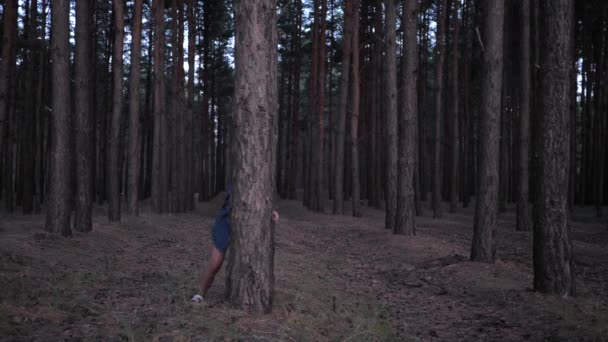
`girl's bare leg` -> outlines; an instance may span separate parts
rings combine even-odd
[[[224,254],[220,251],[214,246],[213,246],[209,265],[205,273],[201,273],[199,280],[199,285],[202,296],[206,298],[207,293],[213,282],[216,275],[220,270],[224,260]]]

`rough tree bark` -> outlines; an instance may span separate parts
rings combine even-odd
[[[70,184],[71,180],[70,145],[71,116],[70,105],[71,101],[69,35],[69,0],[53,0],[51,4],[51,34],[52,38],[51,45],[51,73],[53,81],[52,94],[52,109],[50,117],[50,145],[48,149],[49,156],[48,163],[49,172],[48,177],[50,181],[48,185],[46,224],[45,229],[50,232],[60,233],[64,236],[71,236],[70,224],[71,208],[70,204],[71,196]]]
[[[496,219],[498,188],[499,141],[500,131],[501,99],[501,92],[503,72],[503,40],[504,0],[491,0],[485,3],[485,9],[483,29],[483,39],[482,66],[480,143],[480,158],[479,183],[474,222],[474,230],[471,254],[471,261],[494,262],[495,254],[495,247],[493,241],[493,236],[496,224]]]
[[[385,57],[386,73],[386,94],[387,135],[388,148],[387,155],[387,196],[385,228],[393,230],[395,226],[397,205],[398,151],[397,146],[398,138],[397,90],[397,73],[396,60],[397,56],[396,43],[396,7],[395,0],[385,0],[386,16],[386,43],[385,47],[386,51]]]
[[[194,80],[195,64],[196,20],[196,0],[187,0],[188,43],[188,76],[187,95],[188,93],[187,103],[188,117],[187,128],[188,149],[187,147],[188,167],[188,184],[187,189],[189,192],[189,196],[187,204],[187,210],[194,210],[194,201],[193,197],[194,193],[193,189],[196,189],[194,178],[196,174],[195,171],[195,159],[194,110]]]
[[[142,24],[143,0],[135,0],[135,8],[133,20],[133,34],[131,53],[131,67],[129,91],[129,119],[128,162],[128,183],[127,187],[128,203],[128,210],[131,215],[138,215],[139,182],[140,174],[140,137],[139,108],[140,100],[139,91],[140,79]]]
[[[113,90],[112,113],[110,131],[108,145],[107,170],[108,178],[108,199],[109,203],[108,214],[109,221],[119,221],[121,215],[120,210],[120,180],[121,160],[120,141],[121,119],[123,99],[122,95],[123,91],[123,77],[122,73],[123,63],[124,18],[123,7],[123,0],[113,0],[115,25],[114,36],[114,44],[112,61],[113,79]]]
[[[300,144],[300,87],[302,56],[301,38],[302,24],[302,0],[297,0],[295,3],[297,13],[296,16],[296,28],[294,31],[295,60],[294,75],[294,93],[292,106],[293,112],[290,138],[291,154],[289,178],[290,176],[288,195],[289,199],[296,199],[296,191],[298,179],[298,168],[301,158],[299,146]]]
[[[337,126],[335,136],[335,156],[334,203],[333,213],[341,215],[344,211],[344,193],[343,189],[344,179],[344,154],[345,142],[346,120],[346,114],[348,106],[349,83],[350,77],[350,63],[352,51],[352,21],[357,19],[353,17],[353,0],[345,0],[344,23],[344,33],[342,51],[342,66],[340,82],[339,104],[337,122]]]
[[[519,160],[518,176],[517,199],[516,229],[520,231],[526,231],[531,230],[531,211],[529,203],[529,154],[530,132],[530,97],[532,89],[531,87],[530,52],[531,45],[530,36],[530,0],[521,0],[521,35],[520,42],[521,46],[520,51],[520,99],[519,140],[519,152],[518,156]]]
[[[92,230],[92,181],[92,150],[91,141],[92,127],[91,123],[93,119],[91,114],[90,67],[90,21],[93,13],[89,6],[89,1],[77,1],[76,6],[76,35],[75,64],[75,121],[74,125],[75,129],[76,169],[76,184],[74,229],[81,232],[87,232]]]
[[[2,59],[0,62],[0,141],[3,145],[0,149],[0,161],[3,167],[0,172],[3,172],[2,181],[2,198],[4,202],[4,206],[7,212],[13,212],[13,189],[12,172],[10,171],[12,167],[11,148],[12,144],[9,140],[9,134],[11,127],[9,105],[9,90],[13,72],[11,71],[15,68],[16,56],[17,22],[17,0],[7,0],[4,6],[3,21],[2,50]]]
[[[35,162],[35,147],[36,141],[35,129],[37,124],[35,111],[36,105],[35,101],[25,101],[23,115],[20,154],[22,192],[21,203],[23,214],[32,214],[34,207],[34,190],[35,180],[34,176]],[[36,58],[40,46],[37,42],[38,0],[32,0],[25,3],[29,11],[27,18],[27,25],[24,24],[24,37],[25,43],[32,47],[24,55],[22,65],[26,66],[24,88],[31,91],[35,90],[36,74],[37,67]]]
[[[442,199],[442,184],[441,161],[441,124],[443,80],[443,67],[445,56],[445,38],[447,11],[447,0],[442,0],[440,6],[438,6],[438,11],[437,35],[435,51],[435,95],[434,93],[435,103],[434,132],[434,141],[433,184],[433,192],[432,199],[433,217],[438,218],[442,216],[442,211],[441,207]]]
[[[574,295],[575,287],[571,242],[569,237],[568,216],[568,187],[569,143],[564,137],[569,137],[569,110],[571,89],[570,74],[573,64],[573,44],[571,31],[574,15],[574,0],[542,0],[539,5],[541,34],[540,49],[540,114],[542,123],[540,166],[540,192],[537,200],[534,221],[534,287],[537,291],[565,296]]]
[[[354,4],[352,33],[352,63],[351,67],[352,77],[352,102],[351,129],[351,153],[352,185],[352,213],[356,218],[361,216],[359,167],[358,144],[358,129],[360,105],[360,100],[359,96],[360,90],[359,52],[359,24],[360,0],[354,0]]]
[[[394,234],[415,235],[415,196],[413,183],[416,167],[416,156],[418,149],[417,143],[418,139],[418,98],[417,93],[418,51],[417,34],[418,0],[406,0],[404,14],[404,43],[406,48],[402,66],[403,80],[401,91],[404,103],[401,109],[399,124],[399,132],[398,188],[397,197],[397,213]]]
[[[152,188],[153,206],[156,212],[162,213],[167,211],[168,207],[168,192],[169,188],[168,179],[169,174],[168,163],[165,103],[165,86],[164,63],[165,46],[164,37],[164,0],[153,0],[154,23],[154,136],[153,140],[154,148],[153,163]]]
[[[459,58],[459,51],[458,47],[459,43],[459,29],[460,25],[459,20],[459,1],[453,1],[453,49],[451,102],[450,108],[451,106],[452,115],[450,119],[451,121],[451,130],[450,134],[451,142],[451,157],[450,161],[451,165],[450,196],[450,212],[455,213],[458,203],[458,193],[459,179],[458,175],[459,155],[459,138],[458,134],[459,120],[459,93],[458,82],[459,74],[458,70]]]
[[[274,171],[276,160],[276,139],[278,102],[277,89],[277,40],[275,0],[236,0],[235,5],[235,60],[236,70],[234,144],[232,149],[233,167],[233,188],[231,216],[233,243],[228,266],[226,293],[231,303],[248,311],[267,313],[271,311],[273,301],[274,283],[274,225],[271,221],[273,202]]]
[[[313,54],[313,65],[312,70],[317,73],[312,78],[312,93],[313,97],[311,101],[313,115],[312,120],[316,120],[312,130],[313,135],[311,143],[312,150],[311,151],[312,164],[311,177],[311,188],[310,209],[317,211],[323,211],[323,185],[324,147],[323,143],[324,139],[324,110],[326,58],[326,30],[327,0],[315,0],[315,22],[314,26],[316,31],[316,53]]]

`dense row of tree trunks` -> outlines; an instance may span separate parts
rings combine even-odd
[[[480,162],[479,183],[474,222],[474,231],[470,258],[474,261],[493,262],[495,257],[495,247],[493,239],[496,222],[498,198],[499,162],[499,148],[502,80],[503,74],[503,44],[504,0],[491,0],[484,4],[484,12],[482,66],[481,100],[480,149]]]

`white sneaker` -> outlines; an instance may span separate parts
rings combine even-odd
[[[194,303],[200,304],[204,302],[204,298],[199,294],[195,294],[192,298],[191,301],[196,302]]]

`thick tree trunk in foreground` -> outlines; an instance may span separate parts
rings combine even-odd
[[[441,147],[441,127],[442,109],[443,71],[443,65],[445,57],[445,40],[447,4],[447,0],[442,0],[441,5],[438,9],[437,37],[435,51],[435,96],[434,139],[434,150],[433,155],[434,159],[433,166],[433,193],[432,198],[433,218],[439,218],[442,214],[441,210],[442,196]]]
[[[496,218],[499,175],[498,171],[501,104],[501,94],[503,71],[503,40],[504,0],[489,0],[485,5],[483,40],[484,49],[482,58],[481,110],[480,108],[481,122],[480,132],[481,138],[480,145],[480,165],[479,184],[474,223],[474,230],[471,254],[471,261],[494,262],[495,250],[493,236],[496,225]]]
[[[75,67],[75,121],[76,177],[76,187],[75,206],[74,229],[83,232],[92,231],[92,160],[93,150],[91,144],[91,133],[92,123],[90,97],[90,54],[90,20],[93,16],[88,1],[77,1],[76,6],[76,34]]]
[[[122,72],[123,64],[124,15],[123,14],[123,4],[122,0],[113,0],[114,8],[115,29],[114,34],[114,44],[112,61],[113,79],[113,90],[112,113],[110,131],[108,145],[108,155],[107,159],[108,165],[108,198],[109,204],[108,217],[110,221],[119,221],[121,215],[120,210],[120,188],[121,162],[120,137],[122,106],[123,80]]]
[[[386,14],[386,46],[385,64],[387,69],[386,78],[386,90],[387,94],[386,98],[387,132],[388,137],[387,166],[388,170],[387,177],[387,194],[386,213],[385,228],[393,230],[395,226],[397,205],[398,161],[398,150],[397,148],[398,138],[397,89],[397,72],[396,61],[397,57],[396,44],[396,10],[395,0],[385,0]],[[414,89],[417,84],[414,83]],[[418,58],[416,54],[415,58]]]
[[[521,5],[521,26],[520,79],[520,110],[519,133],[519,160],[517,198],[516,229],[520,231],[526,231],[531,230],[531,211],[529,203],[529,155],[530,133],[530,97],[532,89],[531,87],[530,52],[530,0],[522,0]]]
[[[542,39],[540,43],[540,110],[542,129],[540,140],[541,144],[540,163],[540,192],[537,200],[534,218],[534,287],[537,291],[565,296],[574,295],[575,287],[572,253],[572,247],[569,236],[568,217],[568,186],[569,140],[564,138],[569,137],[571,89],[570,73],[573,66],[573,53],[574,45],[571,32],[574,14],[574,0],[541,0],[540,5],[540,27]]]
[[[403,74],[402,93],[404,104],[401,110],[399,124],[400,129],[399,144],[397,210],[396,220],[394,230],[394,234],[415,235],[415,198],[413,180],[416,168],[416,156],[418,149],[417,143],[418,137],[418,104],[417,87],[418,49],[416,33],[418,12],[418,0],[406,0],[404,14],[404,43],[406,47],[402,70]]]
[[[49,182],[48,187],[46,225],[46,230],[51,232],[60,233],[64,236],[71,235],[70,221],[71,211],[70,203],[71,197],[70,183],[71,179],[71,150],[70,146],[71,116],[70,105],[71,101],[69,35],[69,0],[54,0],[51,4],[52,19],[51,24],[51,33],[52,37],[51,48],[51,75],[53,80],[52,95],[52,110],[50,120],[50,144],[48,151]]]
[[[271,311],[273,301],[274,283],[274,225],[271,221],[273,202],[274,170],[276,159],[276,120],[278,108],[277,83],[277,41],[275,0],[236,0],[235,5],[235,58],[236,72],[235,107],[234,112],[235,118],[232,154],[233,166],[233,187],[231,219],[232,225],[232,248],[229,260],[226,293],[231,303],[248,311],[267,313]]]
[[[335,137],[335,154],[334,205],[333,214],[343,214],[344,210],[344,192],[343,188],[344,182],[344,156],[345,142],[346,120],[346,115],[348,107],[349,82],[350,78],[350,63],[352,51],[352,21],[358,19],[353,17],[353,0],[345,0],[344,27],[344,34],[342,56],[342,68],[340,82],[339,107],[338,112],[337,127]]]
[[[127,187],[128,203],[128,210],[131,215],[138,215],[139,184],[140,172],[140,135],[139,112],[139,94],[140,74],[142,26],[143,0],[135,0],[135,10],[133,20],[133,34],[131,54],[131,66],[129,96],[129,127],[128,150],[128,183]]]

